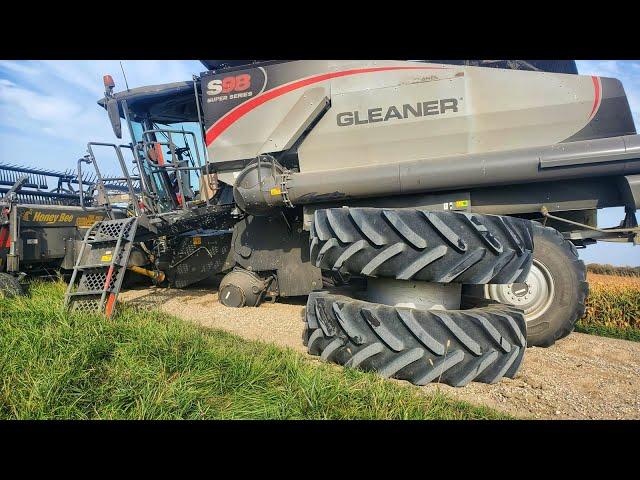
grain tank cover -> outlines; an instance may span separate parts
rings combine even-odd
[[[234,67],[249,64],[253,62],[252,60],[199,60],[208,70],[218,70],[223,68]]]
[[[575,60],[421,60],[427,63],[474,66],[494,68],[540,71],[557,73],[578,74],[577,68]],[[249,64],[255,61],[247,60],[199,60],[208,70],[218,70],[222,68],[236,67]]]
[[[226,171],[222,181],[230,183],[247,162],[261,154],[275,155],[292,153],[301,172],[333,170],[357,166],[391,164],[415,160],[427,161],[450,156],[504,151],[615,137],[635,134],[635,128],[624,89],[618,79],[532,70],[493,68],[412,61],[357,61],[307,60],[301,61],[253,63],[203,74],[201,88],[208,155],[218,171]]]

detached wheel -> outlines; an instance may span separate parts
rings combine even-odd
[[[533,222],[533,232],[534,246],[532,267],[524,282],[505,285],[484,285],[484,293],[487,298],[503,303],[511,304],[524,311],[527,324],[527,345],[546,347],[553,345],[557,341],[572,332],[578,319],[584,315],[586,298],[588,294],[585,265],[578,257],[577,251],[571,242],[565,240],[561,233],[552,228]]]
[[[9,274],[5,273],[0,273],[0,298],[11,298],[23,295],[24,291],[17,278]]]
[[[324,291],[310,293],[305,310],[306,327],[303,339],[310,354],[319,356],[323,360],[354,368],[375,372],[384,377],[405,380],[417,385],[424,385],[430,382],[439,382],[460,388],[472,381],[494,383],[505,377],[514,378],[522,361],[526,344],[525,322],[522,313],[513,307],[486,301],[466,310],[424,310],[371,303]]]

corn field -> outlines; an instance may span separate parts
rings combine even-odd
[[[640,277],[640,267],[634,267],[616,266],[608,264],[602,264],[592,263],[587,265],[587,271],[590,273],[602,275],[610,275],[628,277]]]
[[[619,336],[630,339],[640,339],[640,277],[596,274],[589,272],[588,277],[590,289],[585,316],[578,322],[577,330],[592,333],[609,334],[606,336]]]

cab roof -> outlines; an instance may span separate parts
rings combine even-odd
[[[125,118],[121,100],[126,101],[132,120],[139,121],[146,118],[158,123],[167,124],[185,122],[197,122],[198,118],[193,81],[185,81],[135,88],[113,94],[119,102],[120,110],[120,117]],[[101,98],[97,103],[106,109],[106,98]]]

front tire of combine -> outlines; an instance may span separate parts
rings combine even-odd
[[[513,378],[521,364],[526,346],[526,325],[522,313],[513,307],[488,302],[467,310],[422,310],[371,303],[323,291],[310,293],[305,310],[305,332],[303,336],[310,354],[320,356],[323,360],[354,368],[376,372],[384,377],[405,380],[417,385],[437,382],[459,387],[472,381],[495,383],[505,376]]]
[[[576,248],[555,229],[533,222],[533,236],[534,240],[533,263],[529,274],[523,283],[507,285],[488,285],[484,287],[486,297],[499,302],[511,304],[523,310],[527,324],[527,343],[531,346],[549,347],[572,332],[576,322],[585,314],[585,303],[588,292],[585,263],[579,260]]]
[[[17,278],[9,274],[2,272],[0,275],[0,298],[12,298],[18,296],[24,295],[24,291]]]
[[[422,211],[415,209],[345,208],[316,209],[310,232],[310,246],[311,260],[319,268],[358,276],[444,283],[464,283],[477,284],[518,282],[525,278],[531,265],[532,237],[532,221],[517,218],[461,212]]]

